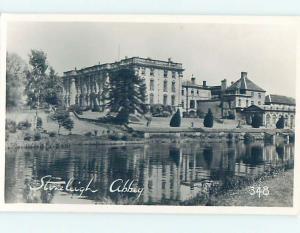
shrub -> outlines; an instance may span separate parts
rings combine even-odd
[[[42,118],[41,117],[37,117],[37,128],[40,129],[42,128]]]
[[[117,135],[113,134],[109,135],[108,134],[108,138],[111,140],[116,141],[120,139]]]
[[[34,141],[39,141],[41,138],[41,134],[38,132],[36,132],[33,137],[34,139]]]
[[[249,132],[245,133],[244,137],[244,141],[247,143],[251,142],[255,140],[253,136],[249,133],[247,133]]]
[[[178,109],[174,115],[172,117],[170,122],[170,126],[173,127],[180,127],[181,123],[181,121],[180,110]]]
[[[257,114],[255,114],[252,119],[252,123],[251,124],[253,128],[258,128],[262,125],[262,121],[261,117]]]
[[[52,131],[50,132],[49,133],[49,137],[55,137],[56,136],[56,132]]]
[[[276,124],[276,128],[279,129],[283,129],[284,127],[284,122],[285,124],[284,120],[285,121],[283,116],[281,116],[277,122]]]
[[[25,142],[26,141],[30,141],[32,139],[32,135],[28,133],[26,133],[24,137]]]
[[[118,113],[114,120],[116,124],[121,124],[119,125],[126,124],[127,124],[129,120],[129,113],[127,108],[122,108]]]
[[[126,141],[128,140],[128,136],[127,135],[123,135],[121,138],[121,140]]]
[[[25,121],[20,121],[17,126],[18,129],[21,130],[25,130],[31,127],[31,123],[27,120]]]
[[[5,129],[9,131],[7,132],[14,133],[15,133],[17,128],[16,123],[15,121],[11,120],[6,120]]]
[[[206,115],[204,119],[204,127],[212,128],[213,126],[213,124],[214,120],[213,115],[211,111],[211,109],[209,109],[207,114]]]
[[[68,117],[62,122],[62,126],[66,129],[69,130],[69,131],[71,135],[71,132],[74,126],[74,121],[69,117]]]
[[[92,133],[90,132],[86,132],[84,135],[88,137],[91,137],[92,135]]]

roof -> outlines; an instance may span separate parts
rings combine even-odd
[[[226,89],[227,91],[231,91],[239,89],[251,90],[254,91],[265,92],[265,90],[258,86],[252,81],[246,77],[242,77]]]
[[[265,104],[275,104],[292,105],[296,105],[295,100],[295,99],[290,97],[279,95],[270,94],[265,97]]]
[[[193,88],[204,89],[210,89],[208,88],[210,87],[201,85],[194,83],[190,82],[192,81],[187,80],[182,82],[182,86]]]

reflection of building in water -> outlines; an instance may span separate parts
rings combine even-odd
[[[9,152],[6,156],[6,169],[5,196],[7,202],[42,202],[42,194],[36,199],[31,195],[24,196],[24,187],[25,180],[37,180],[46,175],[52,175],[67,180],[73,177],[78,181],[86,183],[93,177],[92,186],[100,190],[96,193],[87,193],[85,198],[97,203],[120,204],[132,204],[131,200],[124,202],[124,198],[128,197],[128,194],[119,195],[109,192],[109,186],[116,179],[138,180],[138,187],[144,187],[144,191],[138,202],[148,204],[170,204],[195,197],[202,189],[202,184],[208,184],[220,185],[228,178],[244,176],[255,176],[260,174],[270,167],[284,166],[293,167],[294,151],[294,144],[268,145],[258,142],[247,145],[242,142],[236,144],[218,143],[183,144],[179,145],[169,144],[117,147],[110,146],[92,147],[79,147],[53,151],[46,150]],[[52,203],[63,201],[62,203],[72,203],[77,198],[69,193],[56,192]],[[135,195],[130,196],[135,199]]]

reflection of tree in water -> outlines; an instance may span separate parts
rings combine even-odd
[[[169,156],[176,165],[178,167],[180,163],[180,148],[174,146],[170,146],[169,149]]]
[[[284,145],[282,144],[278,144],[280,145],[276,145],[276,151],[278,155],[278,156],[282,161],[284,157]]]
[[[246,153],[244,159],[243,157],[243,162],[246,164],[253,166],[258,165],[263,163],[263,147],[259,145],[247,145],[246,149]]]
[[[212,164],[213,156],[213,151],[212,147],[208,146],[206,146],[203,150],[203,157],[206,163],[207,169],[210,169]]]

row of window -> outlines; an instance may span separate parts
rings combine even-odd
[[[194,95],[195,94],[194,89],[191,89],[191,95]],[[184,89],[182,89],[182,95],[185,95],[185,90]],[[197,88],[196,93],[198,95],[201,93],[199,91]],[[189,94],[187,93],[187,94]],[[187,91],[188,92],[188,91]]]
[[[241,107],[242,106],[241,101],[242,103],[241,99],[238,99],[238,106]],[[250,106],[249,105],[249,100],[246,100],[246,107]],[[251,105],[254,105],[254,101],[251,101]],[[258,105],[261,105],[261,101],[258,101]]]
[[[169,96],[165,95],[163,97],[163,105],[168,105],[168,97]],[[154,104],[154,94],[152,93],[149,95],[150,99],[150,104]],[[175,106],[175,97],[173,94],[171,97],[171,105],[174,106]]]
[[[141,69],[141,74],[144,75],[146,74],[146,69],[147,68],[143,67]],[[154,72],[155,70],[154,68],[150,68],[150,76],[154,76]],[[168,70],[164,70],[163,78],[164,77],[168,77],[168,72],[169,72]],[[172,71],[172,78],[175,78],[176,76],[176,71]],[[178,72],[179,77],[182,77],[182,72]]]
[[[154,91],[155,89],[155,85],[154,80],[151,79],[150,82],[150,91]],[[163,91],[166,92],[168,91],[168,82],[169,81],[165,80],[163,86]],[[171,90],[172,92],[176,92],[176,84],[174,80],[172,83]]]

